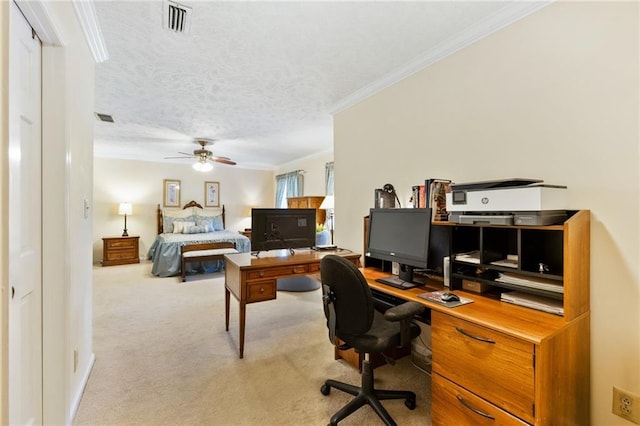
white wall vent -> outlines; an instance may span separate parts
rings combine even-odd
[[[180,4],[176,2],[165,0],[164,15],[164,26],[169,30],[183,34],[189,34],[190,30],[192,8]]]

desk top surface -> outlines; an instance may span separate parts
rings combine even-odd
[[[289,250],[273,250],[261,252],[256,256],[250,253],[241,253],[225,255],[225,260],[236,265],[241,269],[250,268],[256,268],[272,266],[319,262],[324,257],[331,254],[349,258],[360,258],[361,254],[353,252],[347,249],[329,250],[295,249],[293,256]]]
[[[562,317],[528,308],[511,304],[475,293],[458,290],[452,291],[457,295],[473,300],[473,303],[450,308],[418,297],[418,294],[445,289],[441,286],[427,285],[423,287],[416,287],[405,290],[395,288],[375,281],[377,278],[388,277],[390,273],[368,268],[361,268],[363,273],[370,287],[408,301],[415,301],[434,311],[439,311],[460,319],[470,321],[477,325],[485,326],[525,340],[537,344],[553,336],[569,324]]]

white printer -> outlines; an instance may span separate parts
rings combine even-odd
[[[446,207],[449,214],[449,220],[458,223],[483,223],[507,225],[546,225],[560,223],[566,219],[567,199],[566,186],[552,185],[543,184],[543,180],[533,179],[514,178],[510,179],[455,184],[451,184],[451,191],[446,194]]]

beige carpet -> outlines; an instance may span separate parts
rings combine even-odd
[[[73,424],[78,425],[327,425],[332,414],[349,401],[350,396],[334,389],[328,397],[318,391],[324,380],[331,378],[359,384],[359,373],[345,362],[333,360],[333,347],[328,340],[319,290],[301,293],[278,292],[277,300],[248,305],[244,359],[238,359],[238,304],[232,296],[230,332],[224,330],[224,286],[222,274],[194,277],[184,284],[177,278],[158,278],[150,275],[151,264],[144,264],[94,268],[94,349],[96,361]],[[416,410],[409,411],[402,400],[382,402],[399,425],[430,425],[430,378],[412,365],[409,356],[392,365],[375,369],[377,387],[414,390],[418,397]],[[368,405],[347,418],[341,425],[372,425],[383,424]]]

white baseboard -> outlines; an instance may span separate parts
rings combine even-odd
[[[85,389],[87,384],[95,362],[95,355],[93,352],[91,355],[89,364],[82,377],[81,385],[78,389],[77,393],[73,397],[71,401],[69,417],[67,424],[69,425],[73,424],[73,421],[76,415]]]

